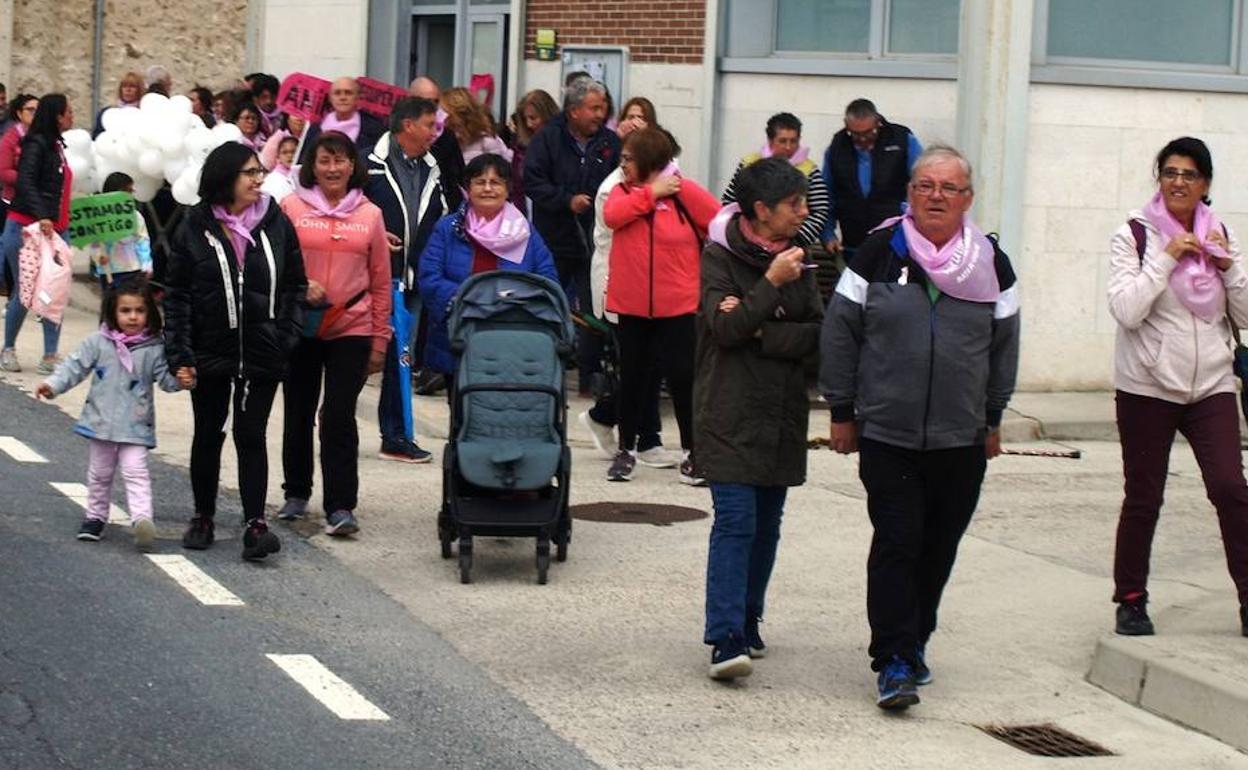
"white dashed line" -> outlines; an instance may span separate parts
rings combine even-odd
[[[27,463],[47,463],[48,460],[21,441],[14,437],[8,436],[0,436],[0,450],[7,454],[15,461]]]
[[[313,656],[304,654],[266,654],[270,659],[315,698],[341,719],[348,720],[373,720],[388,721],[390,717],[366,699],[347,683],[328,669]]]
[[[148,554],[150,560],[202,604],[216,606],[243,606],[244,602],[182,555]]]
[[[87,506],[88,492],[86,485],[79,483],[50,482],[50,485],[59,492],[75,502],[85,510]],[[128,526],[132,523],[127,513],[121,508],[115,504],[110,503],[109,523]]]

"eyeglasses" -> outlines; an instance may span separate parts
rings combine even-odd
[[[241,169],[239,174],[245,176],[254,181],[263,179],[267,176],[268,172],[266,169],[259,167]]]
[[[1160,179],[1170,182],[1181,180],[1186,183],[1194,183],[1203,179],[1203,174],[1196,170],[1190,169],[1178,169],[1171,167],[1166,167],[1160,172]]]
[[[925,180],[911,184],[911,188],[918,193],[925,196],[931,196],[938,190],[946,197],[954,197],[958,195],[963,194],[970,190],[970,186],[960,188],[950,183],[946,183],[938,185],[929,180]]]
[[[487,189],[491,187],[506,188],[508,183],[502,179],[481,177],[477,177],[470,181],[470,187],[476,189]]]
[[[878,126],[864,131],[853,131],[847,128],[845,128],[851,139],[872,139],[877,137],[879,132]]]

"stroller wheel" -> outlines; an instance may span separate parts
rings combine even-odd
[[[441,539],[441,557],[444,559],[449,559],[453,557],[452,541],[444,535]]]
[[[548,572],[550,564],[550,550],[548,541],[539,541],[537,547],[536,563],[538,575],[537,581],[539,585],[545,585],[547,582]]]
[[[472,563],[472,551],[470,546],[466,547],[461,543],[459,551],[459,558],[460,580],[461,584],[469,584],[471,581],[470,574]]]
[[[561,563],[567,561],[568,543],[568,537],[563,536],[556,543],[556,550],[555,557],[556,561]]]

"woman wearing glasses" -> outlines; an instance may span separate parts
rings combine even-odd
[[[1198,139],[1185,137],[1169,142],[1156,156],[1158,190],[1143,208],[1133,211],[1112,238],[1108,295],[1110,312],[1118,323],[1115,351],[1116,409],[1124,463],[1125,495],[1117,532],[1114,569],[1117,634],[1150,636],[1155,630],[1146,610],[1150,548],[1163,497],[1170,451],[1176,432],[1182,433],[1191,446],[1220,523],[1229,570],[1238,592],[1242,633],[1248,637],[1248,490],[1243,473],[1232,347],[1232,328],[1248,327],[1248,280],[1235,234],[1210,209],[1208,196],[1214,170],[1208,147]]]
[[[17,172],[22,142],[28,131],[38,106],[38,98],[34,95],[22,93],[10,101],[8,109],[10,119],[9,126],[0,140],[0,218],[2,220],[15,195],[16,190]],[[8,288],[15,281],[6,263],[0,266],[0,287],[7,293]]]
[[[244,521],[243,558],[260,559],[281,549],[279,540],[268,530],[264,516],[267,479],[266,427],[277,386],[287,373],[288,359],[299,340],[302,316],[299,308],[307,287],[301,250],[294,227],[275,202],[260,190],[265,173],[255,152],[241,143],[229,142],[211,151],[205,162],[199,187],[200,202],[189,208],[173,239],[166,279],[166,355],[172,372],[196,379],[192,395],[195,427],[189,465],[196,512],[183,538],[184,548],[205,549],[212,545],[222,447],[227,416],[232,415],[234,444],[238,455],[239,485]]]

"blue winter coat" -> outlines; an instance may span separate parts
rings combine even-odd
[[[422,300],[431,322],[426,343],[424,362],[425,366],[439,372],[450,373],[455,370],[455,362],[451,353],[446,325],[454,295],[472,273],[474,247],[463,230],[466,207],[462,206],[455,213],[445,216],[438,221],[421,255],[419,263],[419,284]],[[518,264],[499,259],[499,269],[520,271],[539,274],[558,282],[558,276],[551,253],[536,230],[532,228],[523,261]]]
[[[177,379],[168,370],[161,338],[155,337],[132,347],[133,371],[129,373],[123,368],[113,343],[97,331],[88,336],[76,351],[61,362],[46,382],[55,394],[63,393],[91,376],[90,391],[74,431],[85,438],[156,447],[155,418],[152,384],[156,382],[165,392],[174,392],[180,389]]]

